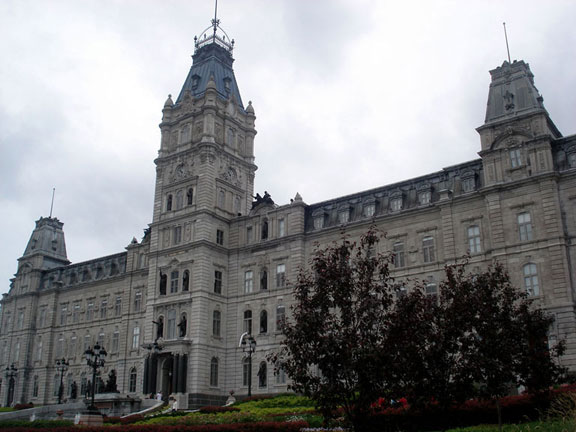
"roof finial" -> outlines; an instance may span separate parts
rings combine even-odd
[[[52,218],[53,206],[54,202],[55,188],[53,188],[52,198],[51,203],[50,213],[49,217]]]
[[[504,31],[506,44],[508,58],[508,62],[511,63],[511,61],[509,47],[506,28],[506,24],[507,23],[503,22]]]
[[[212,21],[214,32],[214,36],[216,35],[218,24],[219,26],[219,21],[217,18],[217,8],[218,0],[215,0],[215,13],[214,18]]]

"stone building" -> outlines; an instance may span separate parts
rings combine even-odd
[[[97,342],[109,352],[102,375],[116,371],[119,392],[138,398],[159,391],[177,398],[181,408],[221,403],[232,389],[239,395],[246,395],[250,377],[253,394],[286,392],[286,376],[274,374],[264,357],[282,341],[277,323],[289,312],[292,300],[288,281],[295,279],[298,267],[306,265],[315,243],[325,244],[339,238],[343,225],[352,237],[361,235],[373,222],[388,233],[384,246],[396,253],[394,276],[426,279],[428,292],[433,293],[446,265],[469,252],[472,268],[484,268],[496,259],[507,265],[516,286],[523,287],[557,318],[549,337],[567,339],[568,351],[561,361],[576,370],[576,326],[573,275],[576,228],[576,135],[563,137],[548,115],[528,64],[522,61],[506,62],[492,71],[485,122],[477,130],[480,135],[480,158],[409,180],[310,205],[297,194],[289,204],[276,205],[267,193],[253,200],[254,164],[255,113],[251,103],[243,103],[232,67],[233,43],[216,24],[196,40],[192,66],[176,101],[169,96],[163,107],[152,220],[141,242],[134,239],[122,253],[73,264],[68,261],[62,222],[55,218],[39,218],[7,293],[3,295],[0,337],[0,369],[13,365],[18,372],[0,376],[0,403],[5,406],[17,401],[45,404],[56,402],[61,378],[54,361],[66,357],[71,365],[64,376],[64,397],[69,399],[75,382],[82,395],[91,377],[82,353]],[[258,342],[251,366],[238,346],[242,333],[250,332]]]

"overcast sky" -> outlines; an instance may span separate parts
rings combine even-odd
[[[236,41],[234,69],[244,103],[252,100],[256,113],[256,192],[267,190],[278,204],[287,203],[298,191],[308,204],[418,176],[478,157],[480,143],[475,128],[483,123],[491,70],[507,58],[502,23],[506,20],[512,58],[529,62],[549,113],[564,136],[576,133],[576,2],[572,0],[472,1],[270,0],[219,0],[220,25]],[[49,215],[52,187],[57,188],[53,214],[64,223],[69,258],[73,263],[123,251],[134,236],[139,239],[152,217],[155,168],[153,162],[160,144],[159,124],[162,106],[168,94],[178,95],[190,67],[194,36],[209,26],[214,10],[213,0],[84,0],[52,1],[1,0],[0,5],[0,213],[0,293],[6,292],[37,219]]]

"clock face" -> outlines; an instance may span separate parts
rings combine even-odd
[[[176,174],[179,178],[180,177],[184,176],[185,172],[184,166],[183,165],[179,165],[176,169]]]
[[[234,168],[229,168],[228,172],[228,176],[231,181],[236,181],[237,177],[237,174]]]

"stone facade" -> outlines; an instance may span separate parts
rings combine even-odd
[[[75,264],[68,262],[62,223],[55,218],[39,218],[7,295],[3,296],[0,337],[0,366],[3,370],[13,364],[18,370],[15,377],[1,376],[0,399],[2,406],[17,401],[45,404],[57,401],[60,376],[55,367],[55,359],[67,358],[71,364],[63,379],[67,399],[75,381],[81,395],[90,377],[82,353],[98,341],[108,352],[103,378],[114,369],[120,393],[142,398],[159,391],[178,399],[180,408],[222,403],[231,389],[241,396],[247,394],[248,367],[238,340],[246,330],[258,341],[252,364],[252,389],[255,394],[282,392],[287,389],[285,376],[276,376],[264,357],[279,346],[282,337],[276,322],[289,313],[292,299],[289,281],[295,280],[298,268],[305,266],[316,245],[340,239],[343,226],[353,239],[375,224],[388,234],[381,248],[395,251],[394,277],[425,279],[429,293],[435,293],[445,265],[470,253],[470,266],[481,270],[497,259],[508,267],[514,284],[527,290],[557,318],[550,339],[566,338],[568,350],[561,362],[576,370],[576,325],[573,277],[576,225],[576,136],[562,137],[545,110],[528,65],[522,61],[504,64],[492,71],[485,124],[478,128],[481,144],[480,159],[452,166],[425,176],[307,206],[298,194],[289,204],[276,205],[267,193],[253,201],[255,116],[251,103],[244,107],[232,68],[232,44],[216,32],[197,41],[192,68],[175,103],[170,96],[163,109],[152,222],[142,241],[133,240],[122,253]]]

